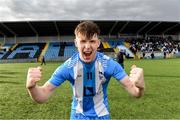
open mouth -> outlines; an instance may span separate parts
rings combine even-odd
[[[82,53],[86,56],[84,57],[90,57],[92,53],[93,52],[88,52],[90,51],[86,52],[84,52]]]

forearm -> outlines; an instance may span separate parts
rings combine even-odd
[[[128,76],[126,77],[122,80],[120,82],[123,86],[128,92],[129,94],[133,96],[138,98],[142,96],[144,93],[144,89],[145,88],[136,86],[136,84],[130,80]]]
[[[43,103],[47,101],[50,95],[49,93],[48,95],[48,91],[44,89],[43,85],[42,87],[37,85],[35,87],[31,88],[28,89],[28,92],[31,97],[35,102],[39,103]]]
[[[26,87],[28,91],[29,94],[34,101],[38,103],[43,103],[47,101],[49,97],[53,92],[55,89],[57,87],[47,81],[43,86],[38,86],[37,83],[40,79],[41,81],[41,76],[42,76],[41,74],[42,68],[38,67],[36,68],[29,68],[27,76]]]
[[[144,89],[139,88],[137,87],[133,84],[124,88],[128,91],[129,94],[133,96],[138,98],[142,96],[144,92]]]
[[[126,88],[129,93],[133,96],[138,98],[144,95],[144,87],[140,87],[138,86],[133,82],[129,83],[132,84],[129,88]]]

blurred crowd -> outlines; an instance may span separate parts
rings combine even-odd
[[[156,51],[163,52],[165,57],[168,54],[178,54],[180,51],[180,41],[175,41],[170,38],[154,37],[149,37],[146,39],[133,39],[130,41],[131,45],[130,44],[130,49],[135,55],[137,52],[141,52],[143,53],[143,57],[144,57],[146,53],[151,53],[152,57],[153,57],[155,51],[158,52]]]

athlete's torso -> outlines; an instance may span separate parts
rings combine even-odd
[[[119,80],[121,80],[126,74],[119,65],[118,63],[113,61],[112,59],[105,55],[100,53],[97,53],[96,59],[92,62],[89,64],[87,64],[80,60],[79,55],[80,54],[76,54],[73,56],[68,60],[60,67],[56,70],[54,74],[50,80],[51,83],[58,86],[59,85],[66,80],[68,80],[71,84],[73,91],[73,96],[72,109],[71,114],[81,114],[85,116],[96,116],[100,117],[102,116],[109,115],[108,105],[107,94],[107,88],[109,81],[111,77],[112,76]]]

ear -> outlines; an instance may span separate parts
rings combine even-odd
[[[75,47],[77,47],[77,41],[78,40],[74,39]]]
[[[99,40],[98,38],[98,48],[100,46],[101,42],[100,38]]]

